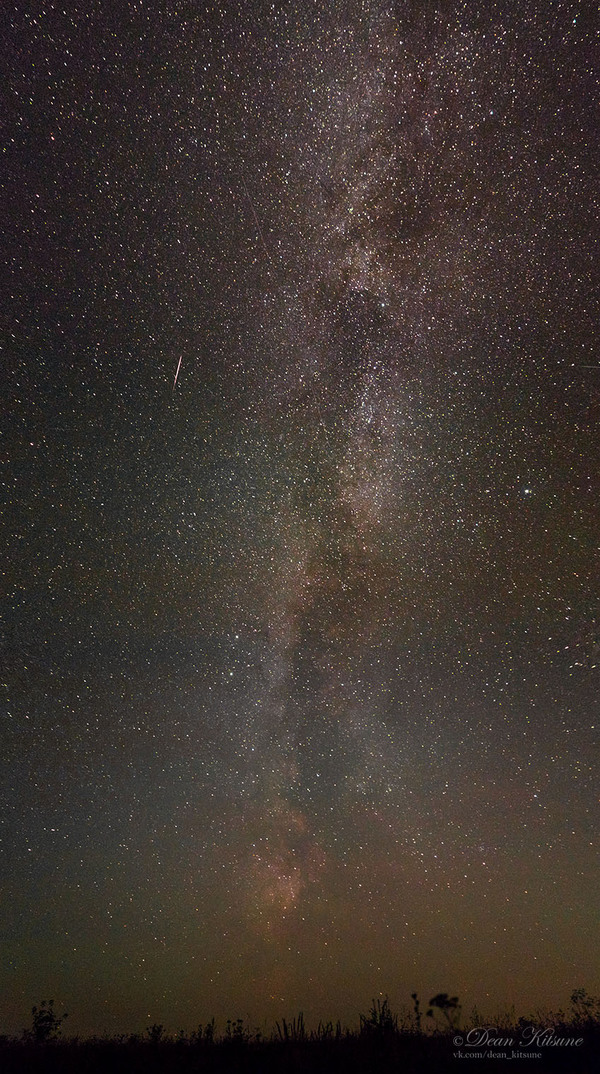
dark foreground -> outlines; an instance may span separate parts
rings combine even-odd
[[[450,1029],[427,1034],[408,1031],[308,1034],[296,1039],[292,1036],[262,1040],[241,1036],[209,1041],[191,1038],[139,1038],[108,1040],[36,1042],[30,1041],[5,1041],[0,1048],[0,1071],[4,1074],[43,1074],[122,1074],[139,1071],[143,1074],[178,1074],[231,1071],[265,1074],[272,1072],[323,1072],[328,1074],[396,1071],[400,1074],[453,1071],[460,1074],[473,1068],[479,1074],[501,1070],[526,1070],[534,1074],[557,1072],[568,1074],[595,1074],[600,1068],[600,1024],[576,1025],[570,1024],[554,1028],[554,1036],[541,1035],[523,1045],[522,1026],[491,1031],[485,1029],[469,1030]]]

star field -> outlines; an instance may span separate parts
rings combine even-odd
[[[171,1029],[242,1016],[258,1026],[302,1009],[308,1020],[356,1019],[375,994],[406,1004],[411,992],[445,989],[488,1011],[559,1006],[576,987],[597,988],[598,792],[599,543],[598,20],[580,0],[473,3],[364,2],[127,5],[39,3],[15,3],[5,11],[3,62],[8,86],[3,161],[2,525],[5,538],[2,644],[2,1032],[19,1032],[33,1003],[50,994],[71,1013],[69,1029],[83,1033],[122,1032],[161,1021]]]

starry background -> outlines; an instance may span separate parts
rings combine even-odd
[[[597,740],[600,640],[598,577],[600,362],[598,351],[598,23],[594,5],[572,0],[404,2],[79,3],[24,0],[2,11],[2,57],[7,79],[3,157],[2,471],[4,556],[2,651],[2,1030],[19,1032],[33,1003],[49,995],[70,1012],[69,1031],[102,1033],[241,1016],[258,1025],[303,1009],[309,1022],[338,1017],[355,1022],[373,996],[388,993],[393,1006],[446,989],[486,1011],[564,1004],[574,987],[597,988]]]

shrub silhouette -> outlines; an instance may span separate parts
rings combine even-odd
[[[433,1008],[440,1011],[444,1016],[447,1022],[449,1028],[456,1028],[460,1017],[461,1008],[458,1001],[458,997],[451,997],[446,993],[439,993],[428,1002],[430,1008],[427,1012],[427,1016],[433,1018],[434,1014]]]
[[[584,1025],[593,1023],[600,1018],[600,997],[593,997],[588,994],[586,988],[577,988],[572,993],[570,997],[573,1020],[577,1025]]]
[[[210,1046],[214,1044],[215,1036],[215,1020],[213,1017],[212,1020],[204,1025],[200,1024],[196,1032],[192,1034],[191,1041],[197,1045]]]
[[[37,1043],[50,1043],[59,1039],[63,1021],[69,1016],[66,1011],[62,1016],[58,1016],[54,1010],[54,999],[47,1001],[42,999],[40,1007],[32,1006],[32,1029],[29,1033],[25,1030],[25,1035]]]
[[[239,1045],[246,1045],[250,1040],[251,1035],[249,1029],[245,1027],[242,1017],[235,1020],[228,1019],[226,1023],[225,1037],[224,1039],[227,1043]]]
[[[397,1033],[398,1029],[398,1016],[391,1011],[387,995],[382,1001],[373,999],[372,1006],[368,1015],[360,1014],[360,1030],[361,1034],[370,1034],[389,1035]]]

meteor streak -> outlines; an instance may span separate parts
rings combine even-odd
[[[173,390],[174,392],[177,382],[178,378],[182,360],[182,357],[180,356],[175,375],[174,380],[173,386]]]

